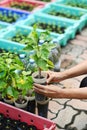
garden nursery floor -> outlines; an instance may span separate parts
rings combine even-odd
[[[55,122],[57,126],[56,130],[87,130],[87,100],[83,100],[69,99],[52,99],[49,104],[48,119],[50,119]],[[82,30],[81,33],[76,35],[75,39],[69,41],[67,45],[66,46],[62,48],[61,61],[62,61],[61,66],[61,71],[65,71],[63,70],[70,68],[75,65],[81,62],[82,61],[87,60],[87,28],[86,28]],[[81,76],[69,79],[61,82],[58,86],[58,87],[62,87],[66,89],[69,88],[71,89],[75,87],[78,88],[80,84],[81,79],[82,79],[87,75],[82,75],[84,76]],[[71,127],[73,128],[70,128]]]

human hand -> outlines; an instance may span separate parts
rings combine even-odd
[[[46,72],[48,76],[47,77],[47,84],[52,83],[57,83],[61,81],[62,77],[62,76],[61,72],[58,72],[48,71]]]
[[[61,91],[62,89],[57,86],[53,85],[42,85],[34,83],[34,91],[36,92],[44,95],[51,98],[60,98],[61,96]]]

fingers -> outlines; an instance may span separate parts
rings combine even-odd
[[[54,93],[49,90],[45,88],[47,88],[47,86],[42,85],[34,83],[34,88],[35,92],[42,94],[48,97],[51,97],[52,99],[53,94]]]
[[[47,84],[51,83],[51,82],[53,78],[52,76],[51,76],[53,72],[51,71],[47,71]]]
[[[48,78],[47,79],[47,84],[51,83],[51,82],[53,78],[54,77],[50,77]]]
[[[41,84],[34,83],[34,86],[39,89],[44,89],[45,86],[43,85],[39,85]]]

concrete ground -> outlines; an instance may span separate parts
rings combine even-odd
[[[48,119],[52,119],[51,120],[56,123],[56,130],[87,130],[87,101],[85,100],[67,99],[52,99],[49,104]],[[75,65],[87,59],[87,28],[84,28],[81,33],[77,35],[76,34],[76,38],[68,42],[68,44],[64,47],[62,49],[61,59],[62,61],[61,67],[61,71],[65,71],[63,70],[70,68]],[[66,89],[69,88],[78,88],[80,84],[81,79],[82,79],[87,75],[82,75],[84,76],[81,76],[69,79],[61,82],[62,83],[58,86],[61,87],[62,87]],[[70,127],[71,125],[72,129],[67,127]]]

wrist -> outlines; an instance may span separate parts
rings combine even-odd
[[[64,72],[59,72],[58,75],[58,80],[59,82],[63,80],[67,79],[68,75],[68,72],[67,74],[64,70]]]

